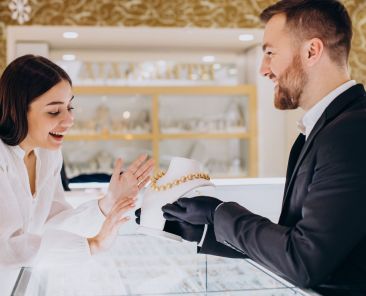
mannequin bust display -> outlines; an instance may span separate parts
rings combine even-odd
[[[208,195],[212,196],[214,192],[214,185],[210,180],[208,174],[203,173],[202,166],[199,162],[186,158],[176,157],[171,160],[167,173],[159,173],[153,177],[150,185],[145,191],[141,208],[141,221],[138,230],[139,233],[151,235],[180,241],[183,240],[179,236],[163,231],[165,222],[161,208],[168,203],[172,203],[181,197],[191,197],[199,195]]]

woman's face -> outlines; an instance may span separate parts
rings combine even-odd
[[[73,98],[72,89],[68,81],[62,80],[48,91],[34,100],[29,106],[27,117],[28,123],[28,133],[25,139],[20,144],[23,150],[30,151],[37,147],[54,150],[60,148],[65,134],[72,127],[74,118],[72,114],[72,109],[71,102]]]

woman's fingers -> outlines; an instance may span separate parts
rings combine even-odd
[[[135,203],[137,198],[135,198],[137,197],[133,195],[126,198],[123,198],[118,201],[117,200],[116,207],[118,208],[125,207]]]
[[[140,183],[146,179],[147,178],[149,179],[151,175],[151,170],[152,172],[153,168],[152,166],[151,169],[147,170],[136,179],[140,182]]]
[[[120,175],[122,168],[123,162],[121,158],[117,158],[115,162],[114,169],[113,168],[112,178],[118,178]]]
[[[127,185],[132,186],[137,185],[138,183],[138,181],[135,175],[134,175],[129,171],[127,171],[122,175],[120,180],[123,182],[123,181],[127,182]]]
[[[150,174],[152,170],[154,167],[154,161],[153,159],[149,159],[149,160],[142,164],[138,169],[135,174],[136,178],[140,178],[145,174]]]
[[[123,217],[119,219],[118,222],[116,222],[115,226],[119,228],[123,223],[125,223],[130,220],[130,217]]]
[[[147,155],[145,154],[140,156],[128,167],[128,169],[127,170],[131,172],[133,174],[137,173],[136,172],[139,168],[145,161],[147,157]]]
[[[146,176],[144,180],[139,183],[138,188],[140,190],[150,181],[150,177],[148,176]]]
[[[122,199],[116,203],[113,209],[112,208],[113,214],[121,212],[125,212],[129,210],[135,206],[136,198],[128,198],[126,199]]]

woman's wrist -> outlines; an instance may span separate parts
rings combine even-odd
[[[107,216],[110,211],[112,208],[114,204],[111,200],[112,199],[107,197],[108,193],[101,198],[98,201],[98,205],[100,209],[104,216]]]
[[[93,255],[99,252],[99,242],[97,238],[98,237],[90,237],[92,238],[87,238],[87,239],[89,246],[91,255]]]

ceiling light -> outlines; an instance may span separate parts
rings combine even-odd
[[[238,39],[241,41],[250,41],[254,40],[254,36],[251,34],[243,34],[239,35]]]
[[[78,38],[79,34],[77,32],[67,31],[69,32],[64,32],[63,35],[64,38],[69,39],[74,39]]]
[[[73,54],[64,54],[62,57],[63,60],[66,61],[74,61],[76,58],[77,57]]]
[[[203,63],[204,62],[210,63],[208,62],[214,62],[215,61],[215,57],[213,56],[204,56],[202,59]]]

